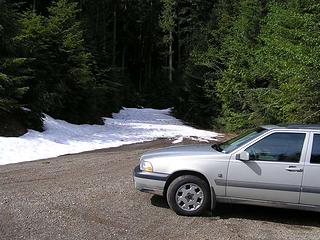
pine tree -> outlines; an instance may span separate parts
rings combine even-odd
[[[12,112],[17,111],[20,107],[22,103],[22,98],[26,92],[28,88],[25,84],[29,74],[28,69],[25,69],[22,67],[26,59],[22,58],[16,58],[14,55],[14,46],[12,42],[12,38],[17,28],[17,14],[12,3],[5,1],[1,1],[0,4],[0,110],[3,112]]]
[[[262,30],[261,39],[263,45],[256,55],[258,72],[260,73],[261,78],[270,78],[270,84],[277,92],[269,104],[271,109],[274,109],[272,116],[277,112],[277,120],[281,122],[312,123],[319,122],[320,118],[320,108],[319,104],[320,96],[319,92],[320,82],[320,77],[319,73],[320,65],[320,41],[319,32],[320,16],[319,12],[320,8],[318,1],[312,0],[294,1],[286,3],[269,3],[270,10]]]
[[[223,41],[231,32],[231,27],[234,21],[234,4],[230,1],[219,1],[212,5],[204,1],[199,5],[199,9],[204,6],[212,7],[206,10],[210,13],[209,17],[194,10],[190,11],[191,16],[186,17],[192,18],[196,27],[192,35],[189,48],[190,54],[186,66],[183,79],[185,83],[184,91],[179,94],[183,97],[178,98],[176,112],[183,118],[196,124],[208,127],[216,124],[216,119],[219,113],[220,105],[217,95],[216,88],[216,82],[219,78],[224,68],[224,63],[222,59],[221,48]],[[197,4],[197,2],[192,2],[192,4]]]
[[[30,89],[26,98],[32,108],[38,111],[44,111],[51,114],[56,117],[68,120],[74,122],[87,122],[94,121],[97,117],[94,92],[95,86],[95,81],[91,72],[91,57],[84,47],[83,31],[80,23],[77,19],[77,15],[79,11],[77,4],[66,0],[59,0],[52,5],[48,10],[50,14],[48,18],[38,15],[32,11],[25,12],[20,21],[21,31],[15,39],[23,49],[25,55],[29,60],[29,66],[33,71],[33,79],[29,81]]]
[[[257,38],[260,31],[261,20],[263,17],[263,1],[253,0],[241,0],[236,8],[238,9],[238,13],[234,18],[235,20],[231,27],[230,31],[223,41],[220,52],[221,60],[225,66],[217,82],[217,93],[222,105],[221,114],[218,120],[219,124],[223,125],[227,130],[232,131],[245,128],[249,128],[261,124],[260,119],[253,117],[250,105],[251,102],[246,99],[250,89],[255,89],[256,87],[255,77],[252,73],[252,67],[254,64],[254,52],[258,45]]]
[[[163,43],[168,47],[167,57],[168,55],[168,78],[170,83],[172,83],[173,79],[173,42],[174,40],[173,35],[175,30],[176,24],[176,10],[175,12],[176,1],[174,0],[160,0],[163,4],[163,8],[162,13],[160,19],[160,26],[164,33]]]
[[[26,60],[22,58],[8,58],[4,60],[1,67],[2,69],[0,72],[0,111],[10,113],[14,112],[19,111],[20,107],[24,105],[23,102],[23,96],[27,93],[28,87],[26,84],[26,80],[30,78],[30,74],[29,70],[24,68],[23,66]]]

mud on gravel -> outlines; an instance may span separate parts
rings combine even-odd
[[[186,217],[178,216],[170,210],[163,198],[139,192],[134,189],[132,178],[132,170],[138,163],[139,156],[145,151],[171,145],[169,140],[158,140],[151,142],[124,146],[117,148],[100,150],[50,159],[0,166],[0,239],[6,240],[17,239],[137,239],[241,239],[320,239],[320,214],[309,212],[237,205],[218,204],[213,214],[201,217]]]

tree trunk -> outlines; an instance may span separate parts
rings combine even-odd
[[[173,65],[172,67],[173,57],[172,49],[173,41],[172,30],[170,30],[169,37],[170,41],[169,46],[169,82],[172,83],[172,75]]]
[[[140,63],[139,84],[139,92],[142,92],[142,81],[143,81],[142,77],[145,75],[143,74],[145,69],[144,58],[144,40],[142,38],[142,31],[141,33],[141,44],[140,49],[141,47],[140,52]]]
[[[122,54],[121,67],[122,74],[124,74],[125,70],[125,64],[127,48],[126,46],[123,46],[122,50]]]
[[[36,0],[33,0],[32,10],[35,14],[36,10]]]
[[[127,46],[127,42],[126,42],[124,43],[123,44],[122,50],[121,67],[122,74],[124,77],[126,62]],[[128,1],[125,1],[124,4],[123,21],[123,34],[127,35],[127,13]]]
[[[102,7],[103,15],[103,26],[102,24],[103,30],[103,53],[105,57],[106,53],[106,15],[105,11],[106,13],[105,4],[105,0],[101,1],[103,2],[103,9]]]
[[[181,34],[180,23],[178,19],[178,37],[177,35],[178,39],[177,38],[178,42],[178,64],[177,69],[180,67],[181,63]]]
[[[112,65],[115,66],[116,64],[116,48],[117,34],[116,36],[117,32],[117,14],[116,3],[114,7],[113,18],[114,18],[113,21],[113,42],[112,59]]]
[[[80,0],[80,14],[79,12],[80,18],[82,18],[83,4],[83,0]]]
[[[147,77],[149,81],[151,81],[152,73],[152,51],[153,49],[152,44],[149,51],[148,64],[148,75]]]
[[[98,39],[99,25],[99,11],[100,7],[98,3],[97,2],[96,11],[97,11],[96,16],[95,32],[96,41],[96,45],[98,43]]]

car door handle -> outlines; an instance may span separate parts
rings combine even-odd
[[[286,168],[287,171],[292,172],[303,172],[303,168],[299,168],[295,166],[290,166]]]

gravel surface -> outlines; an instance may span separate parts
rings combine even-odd
[[[101,150],[49,159],[2,166],[0,166],[0,239],[78,239],[207,239],[296,239],[320,239],[320,215],[316,213],[300,211],[248,206],[219,204],[212,215],[201,217],[186,217],[178,216],[169,209],[164,199],[160,197],[138,192],[134,188],[132,180],[132,170],[138,163],[139,155],[147,150],[170,145],[170,140],[158,140],[152,142],[123,146],[118,148]]]

